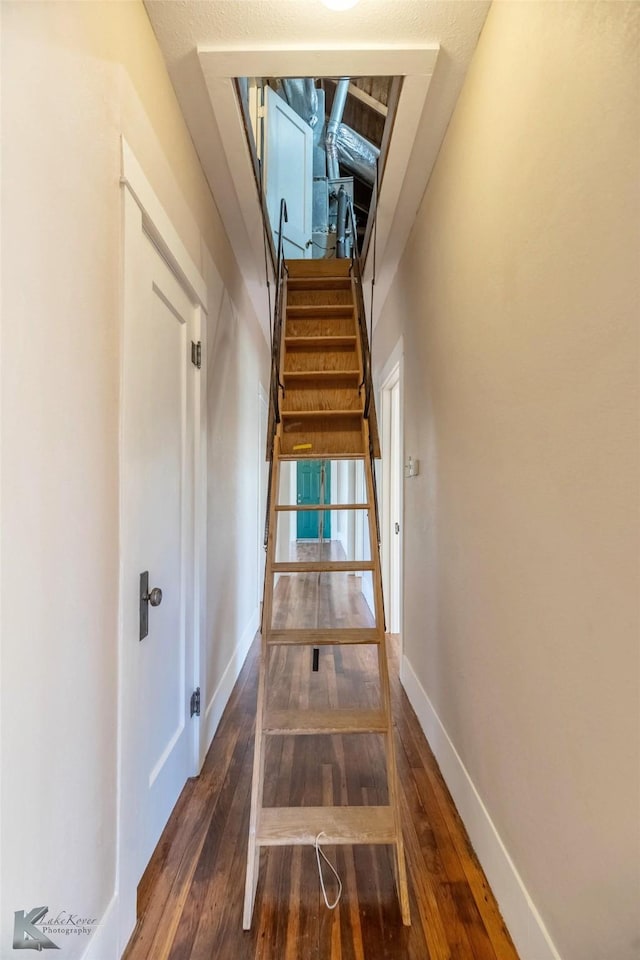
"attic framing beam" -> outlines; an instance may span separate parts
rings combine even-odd
[[[353,97],[386,118],[388,114],[388,106],[379,101],[351,82],[348,89],[348,95]],[[335,86],[338,82],[332,78],[325,78]]]

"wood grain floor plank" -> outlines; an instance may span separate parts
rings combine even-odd
[[[314,847],[274,847],[262,853],[252,930],[242,931],[242,920],[259,650],[255,642],[239,677],[199,778],[188,783],[160,841],[139,890],[139,922],[125,954],[126,960],[517,960],[517,954],[436,763],[398,680],[398,645],[389,643],[396,747],[413,925],[403,927],[395,889],[392,848],[383,846],[325,846],[325,850],[343,879],[343,897],[334,911],[327,910],[320,891]],[[302,737],[275,735],[268,737],[265,806],[381,805],[387,802],[386,775],[382,738],[379,734],[309,735]],[[376,647],[322,647],[319,672],[311,671],[311,650],[286,646],[272,648],[270,670],[271,705],[278,709],[379,708]],[[353,608],[364,626],[368,621],[354,578],[345,573],[343,583],[326,584],[318,574],[309,574],[297,586],[283,576],[276,591],[273,620],[286,627],[298,589],[315,612],[310,617],[345,619]],[[333,895],[337,885],[327,872],[328,894]]]

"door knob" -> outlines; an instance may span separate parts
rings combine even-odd
[[[155,607],[159,606],[162,601],[162,590],[157,587],[151,589],[146,598],[151,606]]]
[[[142,640],[148,635],[149,629],[149,615],[148,611],[149,605],[156,607],[160,605],[162,601],[162,591],[158,586],[149,590],[149,573],[146,571],[140,574],[139,601],[139,639]]]

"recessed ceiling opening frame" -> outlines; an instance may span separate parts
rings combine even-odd
[[[212,47],[198,47],[197,55],[222,141],[242,220],[221,208],[223,220],[257,314],[268,332],[268,319],[264,314],[264,257],[262,216],[240,103],[236,95],[235,77],[364,76],[401,76],[403,80],[378,203],[376,300],[380,304],[384,303],[427,181],[420,176],[419,158],[412,158],[413,147],[439,52],[438,43],[410,46],[385,46],[288,49],[262,48],[229,50]],[[372,257],[370,244],[365,265],[365,280],[370,274]]]

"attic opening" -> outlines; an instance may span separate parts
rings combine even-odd
[[[283,229],[284,256],[297,259],[343,257],[352,255],[355,235],[355,252],[365,257],[369,246],[377,198],[381,189],[389,144],[403,79],[397,76],[324,77],[241,77],[236,79],[236,91],[241,107],[254,174],[272,249],[277,246],[280,222],[280,199],[285,197],[289,221]],[[348,209],[353,208],[353,221]]]

